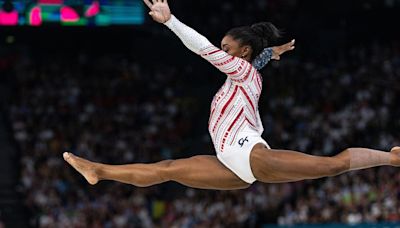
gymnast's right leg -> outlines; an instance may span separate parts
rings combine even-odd
[[[243,181],[227,168],[219,162],[216,156],[212,156],[202,155],[184,159],[170,160],[165,160],[160,162],[148,164],[111,165],[92,162],[81,158],[70,153],[65,152],[63,155],[64,159],[75,169],[85,177],[90,184],[95,184],[100,180],[112,180],[140,187],[145,187],[169,181],[174,181],[190,187],[203,189],[226,190],[230,190],[247,188],[249,184]]]

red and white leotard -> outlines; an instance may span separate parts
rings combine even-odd
[[[171,19],[165,23],[183,42],[185,46],[211,63],[222,72],[226,74],[227,78],[224,84],[219,90],[215,96],[211,104],[211,111],[208,128],[217,153],[222,153],[228,147],[237,141],[237,135],[244,129],[253,131],[257,133],[261,136],[263,129],[259,113],[258,106],[259,99],[262,89],[262,79],[260,74],[250,63],[243,59],[236,57],[230,55],[211,44],[206,38],[181,22],[172,15]]]

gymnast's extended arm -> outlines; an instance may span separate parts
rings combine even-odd
[[[253,60],[252,65],[258,70],[260,70],[266,66],[271,59],[278,60],[280,60],[280,55],[288,51],[290,51],[294,49],[295,40],[294,39],[289,42],[285,44],[278,46],[264,48],[262,52]]]
[[[179,21],[175,16],[171,14],[168,4],[166,0],[154,0],[152,5],[148,0],[144,0],[151,10],[150,14],[155,21],[164,24],[174,32],[188,49],[201,56],[234,81],[241,83],[245,82],[249,77],[250,73],[256,70],[249,62],[241,58],[230,55],[216,47],[205,37],[186,25]]]

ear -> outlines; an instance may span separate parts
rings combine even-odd
[[[250,56],[251,56],[252,52],[252,48],[248,45],[244,45],[242,48],[241,52],[241,56],[242,58],[246,58]]]

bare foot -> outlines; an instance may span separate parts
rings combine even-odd
[[[89,184],[94,185],[99,181],[99,179],[95,171],[95,167],[94,163],[76,156],[71,153],[65,152],[64,151],[63,156],[64,160],[67,162],[76,170],[87,180]]]
[[[390,152],[392,154],[396,156],[392,156],[391,163],[392,165],[396,166],[400,166],[400,147],[396,146],[392,148]]]

